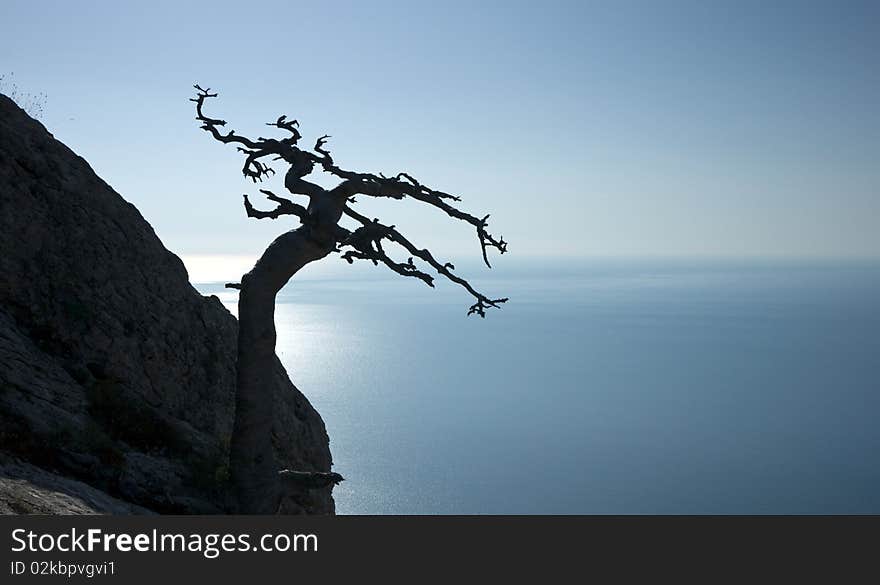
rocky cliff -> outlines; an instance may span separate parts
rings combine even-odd
[[[191,286],[183,263],[165,248],[138,210],[100,179],[88,165],[6,97],[0,94],[0,512],[223,513],[228,509],[223,489],[228,477],[227,458],[233,419],[237,323],[216,297],[203,297]],[[280,362],[276,362],[274,439],[277,459],[284,468],[329,471],[331,463],[328,438],[321,417],[289,380]],[[333,502],[328,489],[307,491],[285,502],[286,511],[294,513],[333,513]]]

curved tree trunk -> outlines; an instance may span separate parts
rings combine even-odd
[[[487,231],[489,215],[478,217],[462,211],[451,203],[460,201],[459,197],[429,188],[404,171],[393,177],[345,170],[336,165],[326,145],[329,135],[318,138],[311,153],[296,146],[301,137],[298,120],[288,120],[285,114],[269,124],[291,134],[281,140],[261,138],[253,140],[230,131],[225,134],[220,131],[227,121],[204,116],[204,100],[218,96],[196,84],[196,118],[215,139],[225,144],[239,144],[238,150],[247,155],[242,173],[257,183],[275,172],[259,160],[271,155],[290,164],[283,183],[291,194],[309,197],[308,208],[266,190],[260,190],[278,206],[269,212],[255,209],[244,194],[244,207],[249,217],[260,219],[291,215],[300,219],[302,227],[286,233],[275,240],[240,284],[236,412],[231,444],[230,467],[239,513],[276,513],[284,489],[299,491],[338,484],[343,478],[336,473],[277,469],[272,442],[273,407],[272,373],[276,365],[274,313],[276,295],[294,274],[306,264],[324,257],[338,246],[351,248],[340,255],[347,262],[366,260],[383,265],[401,276],[414,277],[433,287],[434,277],[418,269],[413,259],[418,258],[450,281],[461,286],[477,300],[467,312],[484,318],[487,308],[499,308],[508,298],[491,299],[479,292],[454,272],[454,265],[438,261],[428,249],[418,247],[391,225],[385,225],[354,211],[355,195],[396,199],[410,198],[438,208],[449,217],[467,222],[476,229],[484,261],[490,267],[486,249],[493,248],[504,254],[508,246],[502,237],[496,239]],[[342,181],[332,189],[326,189],[304,178],[312,173],[316,165]],[[406,262],[397,262],[383,250],[382,241],[393,242],[411,255]],[[351,231],[338,225],[343,214],[360,226]]]
[[[308,263],[324,257],[332,250],[332,246],[321,245],[309,238],[309,228],[300,228],[281,235],[269,246],[251,271],[242,278],[239,300],[239,321],[236,407],[230,454],[231,476],[239,513],[248,514],[273,514],[277,511],[281,496],[280,470],[274,456],[272,440],[273,412],[274,408],[273,383],[276,356],[275,352],[276,336],[274,317],[276,295],[295,273]]]

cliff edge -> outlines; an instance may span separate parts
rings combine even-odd
[[[225,496],[229,440],[233,421],[237,322],[216,297],[202,297],[190,284],[182,261],[166,249],[141,214],[95,174],[86,161],[62,144],[7,97],[0,94],[0,513],[21,512],[64,513],[224,513],[229,510]],[[308,471],[331,471],[329,441],[321,417],[291,382],[276,359],[274,443],[280,467]],[[283,503],[287,513],[334,513],[329,489],[307,490]]]

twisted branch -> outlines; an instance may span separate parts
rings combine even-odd
[[[267,123],[266,125],[276,127],[291,132],[294,144],[302,137],[297,127],[300,125],[296,119],[289,121],[286,120],[286,115],[282,115],[274,122]]]
[[[379,241],[383,238],[398,244],[415,257],[419,258],[431,266],[439,274],[451,281],[461,286],[475,298],[477,302],[469,308],[468,315],[477,314],[484,318],[486,308],[500,308],[500,305],[508,301],[508,298],[490,299],[473,288],[468,281],[453,274],[454,266],[449,263],[441,263],[435,259],[428,249],[420,249],[411,242],[392,226],[386,226],[380,223],[376,219],[370,220],[347,206],[342,210],[345,215],[359,222],[363,227],[354,231],[353,235],[364,229],[362,238],[367,238],[375,244],[379,254],[384,255]],[[433,279],[429,276],[416,270],[411,257],[402,272],[394,270],[406,276],[417,276],[433,288]],[[375,257],[358,246],[359,242],[352,243],[347,241],[342,245],[352,245],[361,253],[348,256],[342,255],[351,264],[351,258],[364,258],[376,261]],[[387,264],[384,258],[377,258]]]
[[[351,264],[355,260],[368,260],[377,265],[381,263],[399,275],[420,279],[433,288],[434,277],[417,268],[413,258],[418,258],[429,265],[440,275],[468,291],[476,300],[467,313],[485,317],[486,309],[500,307],[508,298],[491,299],[474,289],[469,282],[453,273],[454,265],[437,261],[428,249],[419,249],[395,228],[367,218],[352,209],[357,194],[397,199],[412,198],[437,208],[450,217],[466,222],[476,229],[484,263],[489,267],[488,249],[493,248],[503,255],[508,249],[503,237],[496,238],[487,231],[489,214],[480,218],[458,209],[451,202],[461,202],[460,197],[427,187],[405,171],[389,178],[382,174],[362,173],[346,170],[336,165],[326,145],[330,135],[318,137],[311,153],[296,146],[301,137],[298,121],[283,115],[267,125],[289,132],[291,136],[279,140],[260,137],[256,140],[236,135],[232,129],[225,135],[218,129],[226,125],[226,121],[205,116],[203,110],[205,100],[219,95],[195,84],[196,120],[219,142],[242,144],[237,149],[246,155],[243,170],[245,176],[257,183],[275,172],[259,159],[273,155],[291,165],[285,179],[285,186],[291,193],[309,196],[311,202],[308,208],[266,190],[259,190],[277,206],[269,211],[255,209],[245,194],[244,205],[248,217],[259,219],[276,219],[285,215],[296,216],[304,226],[318,226],[316,201],[335,201],[342,205],[342,213],[360,223],[353,232],[337,225],[330,228],[331,238],[335,228],[335,240],[340,248],[348,248],[341,257]],[[303,179],[314,170],[314,165],[319,165],[325,171],[342,180],[337,186],[328,190]],[[383,239],[397,244],[411,254],[406,262],[397,262],[386,253],[382,244]]]
[[[313,149],[322,156],[314,156],[315,162],[320,163],[324,171],[345,180],[336,188],[348,196],[360,194],[376,197],[384,197],[402,199],[408,196],[444,211],[448,216],[467,222],[476,228],[484,262],[491,268],[487,252],[487,248],[495,248],[503,255],[507,250],[507,244],[502,237],[496,239],[487,231],[489,214],[480,219],[460,210],[445,201],[461,202],[460,197],[432,189],[422,184],[408,173],[402,172],[393,177],[387,177],[381,174],[359,173],[345,170],[336,165],[325,145],[329,136],[321,136]]]
[[[404,263],[395,262],[385,252],[380,241],[384,238],[390,239],[395,226],[385,226],[375,219],[371,221],[361,216],[363,220],[361,227],[355,230],[341,242],[341,246],[349,246],[353,248],[342,254],[342,258],[350,264],[356,259],[371,260],[375,266],[381,262],[393,271],[403,276],[418,278],[433,288],[433,277],[417,269],[411,257]]]
[[[278,204],[274,210],[268,211],[261,211],[254,208],[250,202],[247,194],[243,195],[245,209],[248,217],[259,219],[269,218],[274,220],[283,215],[292,215],[298,217],[303,224],[309,224],[313,219],[309,216],[307,208],[288,199],[275,195],[272,191],[261,189],[260,192],[266,195],[266,198]]]
[[[257,159],[272,155],[289,162],[293,162],[295,145],[300,137],[299,132],[294,126],[299,124],[296,120],[286,122],[286,116],[281,116],[273,123],[266,124],[291,131],[292,137],[279,140],[260,137],[256,140],[236,135],[234,129],[223,135],[218,128],[227,125],[225,120],[211,118],[204,115],[203,108],[206,99],[218,97],[218,93],[210,93],[210,89],[205,89],[196,84],[197,96],[189,100],[196,103],[196,119],[202,123],[201,129],[209,132],[217,140],[226,144],[231,143],[237,143],[245,146],[237,149],[247,155],[242,171],[244,175],[254,182],[261,181],[270,174],[274,174],[274,170]]]
[[[189,100],[196,103],[196,119],[203,123],[201,128],[211,133],[214,138],[219,141],[225,143],[230,143],[234,142],[242,144],[251,149],[259,149],[258,144],[244,137],[237,136],[232,130],[226,135],[221,134],[218,128],[227,125],[225,120],[210,118],[204,115],[202,110],[205,99],[218,97],[218,93],[210,93],[210,88],[204,89],[197,84],[193,86],[197,91],[197,96]]]

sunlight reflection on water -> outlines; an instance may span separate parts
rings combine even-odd
[[[796,513],[880,512],[880,470],[873,455],[880,446],[880,428],[872,421],[880,400],[877,383],[880,378],[880,270],[876,265],[848,267],[768,266],[603,266],[556,277],[485,279],[484,288],[512,296],[510,305],[482,320],[464,317],[468,299],[449,286],[434,291],[398,280],[346,280],[293,282],[280,296],[276,314],[279,355],[296,383],[326,420],[337,470],[348,478],[335,492],[339,513]],[[233,304],[236,292],[224,292],[224,302]]]

